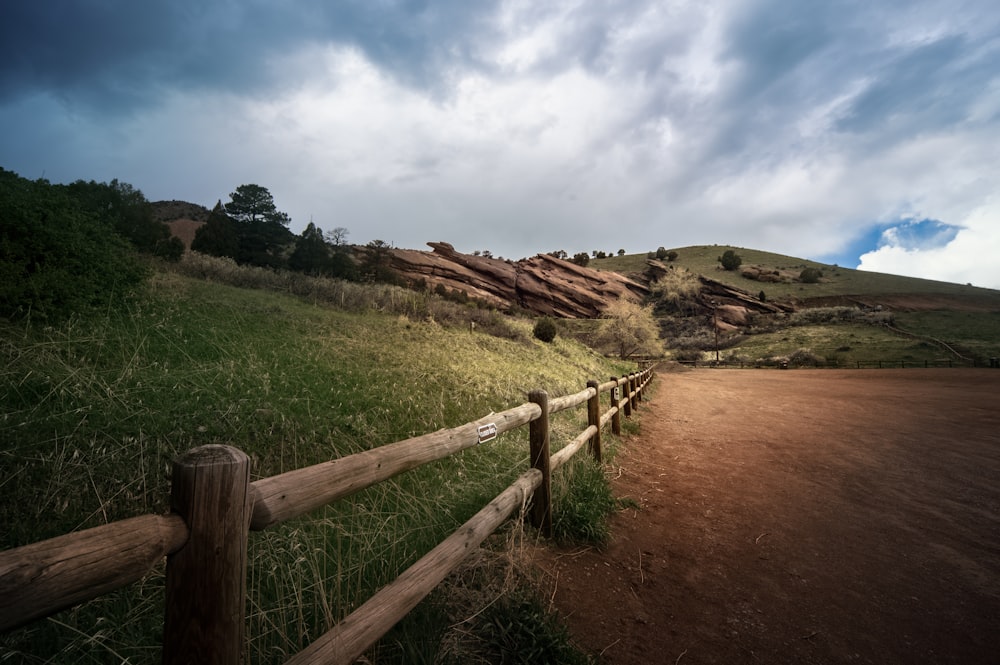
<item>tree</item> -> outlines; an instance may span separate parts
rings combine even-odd
[[[365,281],[395,283],[397,278],[390,265],[391,261],[391,246],[383,240],[377,239],[368,243],[365,247],[365,256],[361,268],[362,277]]]
[[[79,200],[83,207],[95,213],[101,221],[109,225],[120,235],[131,243],[138,251],[173,260],[179,259],[183,251],[183,243],[172,235],[167,225],[154,219],[152,206],[140,190],[127,183],[115,179],[108,183],[79,180],[65,187],[70,195]]]
[[[613,347],[620,358],[625,359],[635,355],[659,356],[662,352],[662,345],[659,338],[659,329],[653,314],[653,306],[643,306],[629,300],[619,299],[608,306],[602,314],[597,334],[597,340],[600,345]]]
[[[135,251],[117,231],[109,218],[100,214],[101,206],[71,187],[52,185],[45,180],[29,181],[0,168],[0,262],[0,317],[17,318],[25,317],[54,321],[123,302],[125,296],[139,288],[149,273],[136,259]],[[94,188],[84,182],[89,193],[99,192],[101,185]]]
[[[329,275],[331,271],[331,249],[324,238],[323,231],[310,222],[302,233],[296,240],[294,249],[288,260],[289,269],[316,276],[321,275]]]
[[[589,264],[590,259],[589,255],[585,252],[575,253],[572,259],[572,262],[578,265],[585,267]]]
[[[724,269],[728,271],[736,270],[742,263],[742,258],[731,249],[725,251],[718,259]]]
[[[222,256],[231,258],[235,260],[239,255],[240,245],[239,235],[235,220],[227,215],[220,200],[211,212],[206,223],[197,229],[191,245],[191,250],[214,256]]]
[[[626,250],[624,249],[619,249],[617,253],[618,256],[623,256],[626,254]]]
[[[341,227],[337,227],[330,231],[326,232],[324,236],[328,244],[334,247],[343,247],[347,245],[347,241],[346,240],[349,233],[348,229]]]
[[[261,222],[267,222],[284,226],[288,226],[291,220],[287,214],[277,210],[272,195],[267,188],[254,184],[245,184],[238,187],[235,192],[230,194],[231,201],[225,205],[225,210],[228,215],[238,222],[250,224]]]
[[[287,227],[290,223],[290,217],[285,213],[277,210],[270,192],[264,187],[254,184],[240,185],[230,196],[231,201],[224,206],[226,214],[236,222],[239,239],[239,250],[236,259],[239,263],[270,267],[279,267],[283,264],[282,250],[294,237]]]

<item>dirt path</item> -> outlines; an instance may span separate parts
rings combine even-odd
[[[988,370],[705,370],[659,374],[653,395],[641,408],[641,432],[618,452],[616,492],[641,504],[615,517],[613,542],[606,551],[546,549],[539,560],[556,584],[554,602],[566,618],[576,641],[608,664],[673,663],[999,663],[1000,654],[1000,372]]]

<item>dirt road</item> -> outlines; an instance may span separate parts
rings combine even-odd
[[[658,374],[653,394],[640,409],[641,432],[622,447],[615,459],[617,494],[640,504],[615,516],[613,543],[605,550],[547,550],[539,562],[555,582],[554,600],[577,641],[607,664],[673,663],[1000,663],[1000,370],[720,370],[702,369]]]

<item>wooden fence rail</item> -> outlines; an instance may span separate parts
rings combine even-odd
[[[904,368],[967,368],[1000,367],[1000,361],[994,357],[985,362],[974,360],[941,359],[937,360],[892,360],[886,359],[846,361],[826,360],[815,360],[804,362],[791,363],[787,361],[773,360],[743,361],[711,361],[678,361],[678,364],[695,367],[714,368],[763,369],[813,368],[820,369],[852,369],[877,368],[881,369]]]
[[[601,430],[610,422],[613,434],[621,434],[621,414],[632,415],[654,373],[650,368],[603,383],[592,381],[579,393],[549,399],[545,391],[532,391],[528,403],[455,427],[400,441],[338,459],[250,482],[248,457],[236,448],[218,445],[203,446],[183,454],[173,465],[170,515],[144,515],[0,552],[0,631],[17,627],[138,581],[167,556],[163,663],[238,663],[244,648],[248,533],[291,519],[419,466],[485,442],[505,432],[529,424],[531,468],[458,529],[332,629],[287,661],[291,665],[352,662],[399,621],[478,545],[531,499],[531,522],[547,536],[551,530],[551,474],[587,444],[594,459],[601,460]],[[549,415],[586,404],[588,426],[555,454],[549,454]],[[601,412],[601,395],[608,393],[609,408]]]

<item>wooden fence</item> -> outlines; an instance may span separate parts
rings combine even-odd
[[[716,361],[712,360],[692,361],[678,361],[679,364],[694,367],[723,368],[758,369],[778,368],[783,369],[796,368],[843,369],[852,369],[877,368],[881,369],[902,368],[955,368],[1000,367],[1000,363],[994,358],[990,358],[987,363],[979,362],[974,359],[966,361],[949,359],[933,360],[861,360],[848,362],[844,361],[817,360],[797,363],[790,363],[786,361],[769,360],[765,361]]]
[[[622,412],[629,417],[641,401],[643,390],[653,376],[650,368],[600,384],[594,380],[576,394],[550,399],[544,391],[531,392],[527,403],[454,428],[441,430],[334,460],[250,482],[248,455],[233,447],[214,444],[192,449],[173,463],[170,514],[140,516],[0,552],[0,631],[17,627],[140,580],[166,555],[166,586],[162,662],[166,665],[239,663],[245,644],[246,575],[249,530],[260,530],[301,515],[421,465],[486,442],[503,433],[528,424],[531,468],[463,525],[324,635],[287,661],[288,665],[351,663],[430,593],[455,567],[530,498],[532,523],[546,536],[552,535],[551,474],[586,444],[594,458],[601,460],[601,430],[610,422],[613,433],[620,434]],[[549,454],[549,415],[587,403],[588,426],[555,454]],[[609,394],[609,408],[601,412],[601,394]]]

